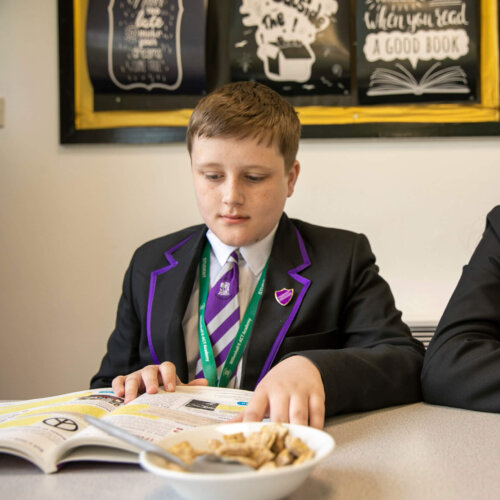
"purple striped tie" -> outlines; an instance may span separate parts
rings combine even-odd
[[[237,251],[233,251],[220,272],[218,280],[210,290],[207,299],[205,313],[205,321],[212,345],[218,376],[219,376],[239,327],[240,313],[238,301],[239,276],[238,261],[238,255]],[[201,362],[199,358],[196,370],[196,378],[204,377],[201,368]]]

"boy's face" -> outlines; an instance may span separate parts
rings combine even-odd
[[[292,195],[299,171],[299,164],[296,160],[289,172],[285,173],[285,160],[275,145],[269,147],[264,144],[260,144],[254,139],[238,139],[223,137],[208,138],[198,137],[192,142],[191,159],[195,193],[199,210],[207,226],[227,245],[238,247],[249,245],[263,239],[274,227],[278,222],[285,206],[286,198]]]

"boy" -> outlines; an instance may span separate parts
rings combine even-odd
[[[290,220],[283,212],[287,197],[292,195],[300,170],[296,156],[300,135],[300,123],[292,106],[268,87],[251,81],[224,85],[199,101],[191,117],[186,135],[197,203],[205,225],[194,226],[142,245],[136,252],[125,277],[116,325],[99,372],[92,379],[91,387],[112,386],[116,394],[130,401],[139,391],[156,392],[159,384],[172,391],[177,383],[227,385],[256,391],[241,419],[259,420],[268,415],[272,420],[322,427],[325,416],[412,402],[420,399],[419,377],[424,351],[422,344],[412,338],[395,305],[388,285],[380,276],[366,237],[345,231],[314,226],[298,220]],[[211,304],[226,301],[233,306],[219,324],[209,325]],[[227,340],[227,332],[219,338],[218,328],[228,327],[236,341]],[[232,297],[239,288],[236,303]]]
[[[426,353],[422,375],[422,387],[424,399],[430,403],[464,408],[474,410],[500,413],[500,206],[496,206],[488,213],[486,227],[483,236],[469,262],[463,269],[462,275],[440,321]]]

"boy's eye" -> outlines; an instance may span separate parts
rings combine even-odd
[[[264,176],[254,175],[247,175],[247,179],[252,182],[259,182],[263,180],[264,180],[265,177]]]
[[[214,173],[205,173],[204,175],[207,180],[212,181],[216,181],[222,178],[222,174]]]

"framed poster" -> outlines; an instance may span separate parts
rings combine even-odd
[[[479,3],[474,0],[433,0],[406,5],[404,9],[392,9],[389,3],[367,0],[357,0],[357,69],[358,99],[361,104],[423,103],[430,102],[478,102],[479,78]]]
[[[206,0],[88,0],[59,0],[60,91],[61,143],[82,142],[157,142],[183,140],[185,126],[192,107],[207,90],[205,60]]]
[[[231,81],[246,80],[254,80],[266,84],[284,96],[349,95],[351,90],[350,59],[350,11],[349,0],[312,0],[306,3],[288,2],[262,2],[258,0],[233,1],[230,28],[230,77]]]
[[[85,45],[87,68],[94,95],[94,107],[95,111],[138,109],[142,110],[175,108],[177,97],[199,96],[206,93],[205,42],[206,10],[203,0],[191,0],[187,9],[181,0],[107,0],[87,0],[88,4],[85,28]]]
[[[201,96],[227,82],[242,79],[258,80],[273,87],[295,106],[302,122],[302,137],[380,137],[500,135],[499,38],[499,10],[497,0],[328,0],[137,0],[59,0],[60,140],[62,144],[112,142],[135,143],[155,143],[184,140],[186,128],[192,109]]]

